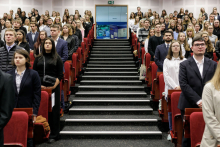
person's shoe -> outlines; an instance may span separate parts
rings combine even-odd
[[[55,139],[49,139],[47,143],[50,144],[56,141]]]
[[[170,132],[167,137],[167,140],[170,141],[171,141],[171,137]]]

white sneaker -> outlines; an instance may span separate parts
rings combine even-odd
[[[169,141],[171,141],[171,136],[172,135],[168,134],[167,139]]]

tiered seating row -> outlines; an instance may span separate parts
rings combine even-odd
[[[151,57],[150,53],[145,53],[145,50],[143,46],[141,49],[141,56],[139,51],[140,47],[140,43],[138,43],[138,40],[135,34],[132,34],[132,45],[133,51],[137,50],[138,55],[134,56],[140,58],[142,58],[142,63],[143,65],[143,60],[145,60],[146,71],[146,75],[145,82],[150,89],[151,89],[150,93],[152,100],[156,102],[160,101],[161,103],[161,109],[159,108],[158,110],[160,118],[161,116],[162,122],[168,122],[168,112],[172,112],[172,131],[170,132],[172,140],[172,141],[175,145],[176,146],[181,146],[182,142],[183,128],[184,130],[184,137],[186,138],[190,138],[191,140],[191,146],[194,147],[198,147],[201,141],[205,126],[205,123],[203,118],[202,109],[198,108],[186,108],[184,118],[184,123],[183,123],[180,110],[178,108],[178,103],[181,92],[181,90],[169,90],[168,93],[168,100],[166,101],[164,97],[163,93],[165,89],[164,77],[162,72],[157,72],[157,66],[154,61],[150,61]],[[213,53],[213,60],[217,62],[217,58],[216,53]],[[191,56],[193,55],[191,52]]]
[[[9,122],[6,126],[4,130],[4,145],[8,146],[21,147],[26,147],[27,145],[27,138],[33,138],[35,142],[41,142],[49,138],[50,132],[46,131],[42,123],[35,123],[34,117],[33,114],[33,108],[15,108],[11,118]],[[72,60],[67,60],[64,64],[65,71],[63,79],[60,83],[60,90],[64,90],[64,101],[67,102],[70,95],[71,94],[70,87],[75,85],[78,76],[79,76],[84,64],[87,60],[87,58],[89,55],[90,49],[94,40],[94,24],[91,30],[90,30],[88,35],[87,38],[84,38],[84,42],[81,43],[81,47],[77,49],[76,53],[73,53],[72,58]],[[41,99],[40,106],[38,112],[38,116],[42,115],[42,117],[46,118],[47,122],[48,120],[48,112],[52,112],[51,100],[51,96],[52,90],[48,89],[42,89],[41,94]],[[33,68],[33,64],[35,59],[33,53],[30,53],[30,62],[32,66],[31,69]],[[13,132],[14,136],[12,135],[11,137],[11,132]]]

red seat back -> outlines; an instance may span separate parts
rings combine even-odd
[[[213,61],[217,62],[218,59],[217,58],[216,53],[213,53]]]
[[[158,67],[155,63],[154,61],[151,65],[151,70],[152,68],[151,72],[152,82],[152,89],[153,87],[153,82],[156,77],[157,69]],[[152,90],[153,92],[153,89]]]
[[[30,52],[30,62],[34,62],[35,59],[34,54],[33,52]]]
[[[149,67],[150,63],[151,55],[148,53],[146,53],[145,56],[145,61],[146,69]]]
[[[12,116],[7,125],[5,126],[4,131],[4,143],[18,143],[23,144],[24,147],[28,146],[27,145],[28,121],[28,114],[25,112],[22,111],[12,112]]]
[[[49,98],[49,94],[45,91],[41,91],[41,100],[38,112],[38,116],[41,115],[47,119],[48,122],[48,108]]]
[[[171,105],[172,119],[172,130],[175,130],[175,125],[174,118],[177,114],[181,114],[180,109],[178,109],[178,105],[179,99],[181,92],[173,92],[171,95]]]
[[[194,147],[195,147],[197,143],[201,142],[205,126],[205,123],[203,117],[203,113],[201,112],[193,112],[190,116],[190,130],[191,142],[191,146]]]
[[[136,36],[133,32],[132,35],[132,45],[134,48],[135,44],[135,36]]]
[[[141,51],[142,55],[141,53],[142,64],[143,64],[145,52],[145,48],[143,47],[142,46]]]
[[[159,87],[160,99],[162,99],[162,94],[165,90],[165,84],[163,74],[160,74],[159,77]]]

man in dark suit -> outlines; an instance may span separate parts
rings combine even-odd
[[[6,125],[10,119],[11,117],[14,106],[15,92],[13,86],[13,79],[11,75],[5,73],[0,70],[0,146],[2,147],[4,142],[3,130]]]
[[[204,39],[200,37],[195,37],[192,42],[192,45],[193,57],[188,58],[187,60],[180,63],[179,76],[179,81],[182,92],[179,99],[178,107],[181,111],[181,115],[182,119],[184,118],[185,110],[185,108],[202,108],[202,100],[201,95],[202,97],[203,88],[207,81],[211,80],[213,76],[217,66],[217,63],[203,56],[206,50],[206,47]],[[183,134],[182,145],[182,147],[187,147],[191,146],[190,141],[190,139],[186,138],[185,139]]]
[[[60,56],[63,62],[64,63],[68,58],[68,43],[64,40],[59,38],[60,30],[59,31],[59,26],[57,25],[51,25],[50,30],[51,38],[54,40],[57,52]]]
[[[137,8],[137,12],[135,14],[137,17],[137,13],[140,11],[141,11],[141,7],[138,6]],[[142,13],[142,18],[143,16],[143,12],[140,13]]]
[[[29,44],[31,50],[34,50],[34,45],[36,42],[39,35],[39,32],[37,32],[37,24],[35,22],[31,22],[30,24],[31,28],[31,32],[27,34],[26,39]]]
[[[163,63],[167,55],[171,42],[173,39],[173,33],[170,31],[165,31],[163,38],[163,39],[165,42],[164,44],[158,45],[155,52],[155,56],[154,60],[156,64],[158,67],[157,72],[163,72]]]

